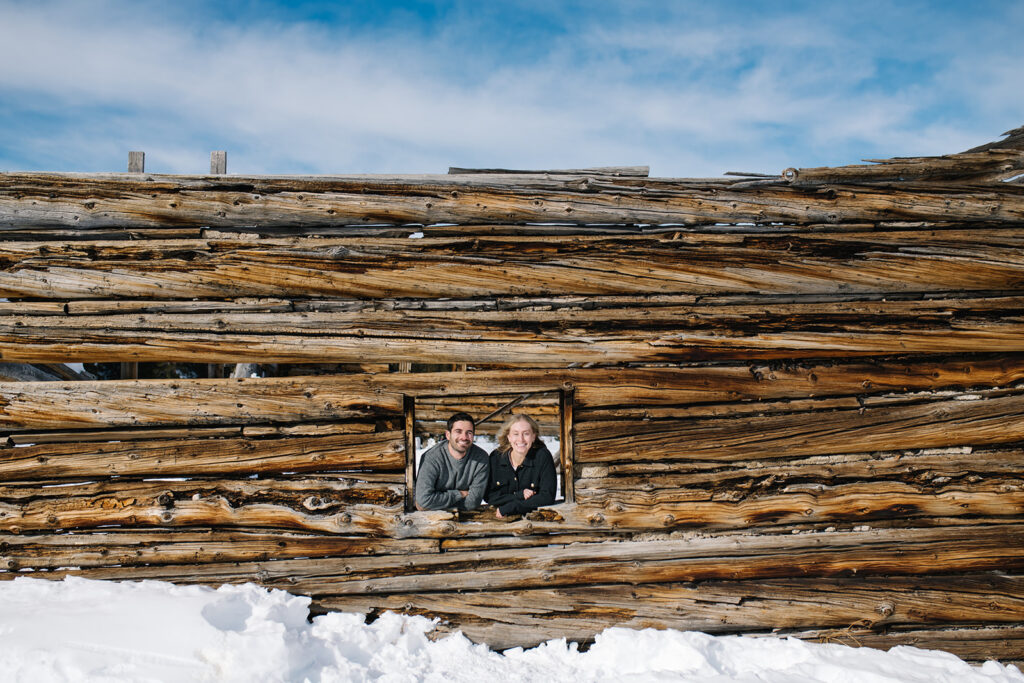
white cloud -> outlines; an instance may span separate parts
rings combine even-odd
[[[448,165],[535,167],[645,164],[662,175],[716,175],[727,170],[777,171],[786,166],[854,162],[861,157],[952,152],[984,141],[1017,124],[1024,101],[1019,65],[1024,51],[1019,44],[979,46],[944,59],[930,45],[905,44],[909,57],[940,62],[904,88],[883,87],[876,82],[877,59],[890,56],[884,39],[847,34],[847,15],[785,15],[723,24],[714,9],[675,14],[660,22],[647,17],[615,24],[589,17],[559,41],[537,46],[535,59],[509,62],[488,71],[474,68],[488,47],[464,45],[468,29],[450,24],[431,36],[395,28],[370,33],[311,24],[205,24],[186,12],[112,1],[97,5],[73,2],[0,4],[0,91],[2,97],[29,112],[65,118],[66,123],[0,143],[0,157],[78,161],[82,170],[95,170],[96,159],[123,159],[129,149],[145,149],[151,171],[202,172],[209,149],[228,148],[231,172],[443,172]]]

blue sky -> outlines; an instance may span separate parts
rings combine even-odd
[[[148,172],[204,173],[213,149],[227,149],[229,173],[445,172],[448,166],[542,168],[647,164],[659,176],[716,176],[729,170],[774,173],[788,166],[837,165],[869,158],[954,152],[988,141],[1024,122],[1024,2],[872,2],[668,2],[534,2],[336,2],[85,0],[0,0],[0,170],[124,171],[129,150],[145,150]]]

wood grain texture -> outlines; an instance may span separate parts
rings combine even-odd
[[[1010,443],[1024,439],[1024,426],[1020,418],[1024,408],[1024,395],[1013,394],[988,398],[955,397],[951,400],[924,400],[915,404],[788,414],[715,418],[607,421],[590,421],[577,424],[577,462],[584,463],[671,460],[738,460],[756,458],[785,457],[913,448],[936,448],[953,446]]]
[[[40,479],[86,479],[98,477],[239,477],[257,474],[263,476],[293,472],[398,471],[405,468],[404,434],[396,431],[377,434],[331,435],[318,437],[209,439],[46,444],[15,448],[0,449],[0,480],[10,481]]]
[[[332,477],[319,479],[165,480],[138,482],[120,481],[71,484],[62,486],[0,485],[0,531],[13,533],[62,529],[91,529],[110,525],[132,527],[182,527],[195,526],[271,528],[341,533],[366,533],[374,529],[380,520],[392,518],[403,509],[404,485],[368,483]]]
[[[969,221],[990,224],[1024,219],[1024,188],[1009,183],[901,183],[886,187],[843,185],[801,187],[780,181],[752,186],[741,181],[589,177],[504,176],[500,175],[282,178],[236,176],[226,179],[195,176],[100,174],[0,173],[0,227],[75,227],[81,230],[129,226],[140,228],[198,226],[225,228],[258,224],[272,226],[320,226],[386,224],[561,222],[582,223],[675,224],[742,222],[836,223],[905,220]]]
[[[786,635],[818,642],[835,643],[856,647],[870,647],[883,650],[899,645],[950,652],[967,661],[980,664],[990,660],[996,660],[1006,665],[1015,664],[1019,668],[1024,666],[1024,658],[1020,657],[1024,649],[1024,628],[1017,626],[1002,626],[982,627],[972,624],[959,628],[938,628],[932,629],[920,627],[893,628],[880,633],[863,628],[827,629],[800,631]]]
[[[0,243],[0,296],[51,299],[149,298],[178,299],[243,297],[354,298],[599,295],[622,294],[790,294],[1000,291],[1020,289],[1024,281],[1024,234],[1017,229],[785,235],[720,235],[690,234],[623,237],[485,237],[406,239],[372,239],[158,240]]]
[[[1018,625],[1024,618],[1024,578],[990,573],[957,576],[818,578],[654,584],[601,584],[577,587],[459,593],[446,592],[415,594],[317,597],[319,609],[377,614],[389,610],[441,619],[444,630],[460,630],[469,638],[497,649],[519,646],[534,646],[554,637],[587,641],[608,627],[696,630],[708,633],[761,633],[773,630],[836,629],[854,628],[876,634],[888,628],[909,624],[934,627],[979,623]]]
[[[641,493],[668,490],[702,490],[721,499],[738,499],[755,492],[780,491],[791,485],[830,485],[863,481],[897,480],[924,486],[943,486],[953,482],[1004,481],[1013,486],[1024,471],[1024,450],[1017,448],[984,449],[969,447],[852,453],[822,456],[765,458],[760,460],[722,460],[624,463],[581,466],[576,484],[582,500],[610,493]]]
[[[867,362],[804,362],[786,365],[751,362],[747,364],[690,367],[517,369],[511,370],[419,373],[361,374],[249,380],[148,380],[81,383],[55,382],[31,385],[0,383],[0,430],[27,430],[136,426],[139,430],[165,424],[272,421],[278,426],[251,424],[244,428],[247,435],[270,433],[322,433],[330,428],[341,431],[372,431],[371,423],[348,421],[318,425],[286,424],[315,419],[335,419],[353,397],[387,401],[382,410],[398,411],[396,395],[431,396],[488,395],[499,389],[515,394],[575,388],[574,402],[581,418],[592,419],[589,414],[636,406],[667,406],[682,414],[700,404],[750,405],[771,413],[772,401],[885,395],[929,391],[976,391],[1011,385],[1024,380],[1024,356],[1019,354],[989,355],[966,358],[908,358]],[[81,440],[132,439],[128,434],[81,430]],[[26,434],[26,443],[42,442],[49,434]],[[74,439],[79,432],[69,432],[66,438]]]
[[[36,362],[66,361],[177,361],[232,362],[242,358],[257,358],[264,362],[337,362],[512,363],[516,364],[549,363],[683,362],[699,360],[847,357],[917,353],[945,354],[953,347],[966,352],[1024,352],[1024,320],[1019,316],[1024,300],[1017,296],[933,301],[887,301],[834,304],[792,304],[772,307],[730,306],[644,308],[642,301],[615,308],[540,310],[504,312],[384,311],[198,316],[179,314],[149,314],[94,316],[11,316],[0,320],[0,360]]]
[[[67,567],[139,566],[176,564],[189,565],[223,562],[247,562],[285,559],[383,555],[437,552],[439,541],[423,539],[394,539],[328,534],[309,534],[280,531],[223,530],[209,529],[178,531],[171,529],[156,529],[144,531],[105,529],[101,531],[58,534],[0,534],[0,570],[12,572],[22,569],[49,570]]]
[[[184,583],[255,582],[313,596],[533,589],[612,583],[634,585],[678,582],[786,579],[797,577],[840,578],[874,576],[928,576],[940,565],[945,573],[974,573],[998,570],[1017,575],[1024,566],[1024,548],[1020,524],[995,527],[962,527],[766,536],[745,535],[677,540],[581,544],[558,548],[524,548],[438,553],[404,556],[400,562],[388,557],[351,557],[311,561],[287,560],[249,563],[113,568],[52,573],[54,577],[70,574],[106,579],[147,578],[179,581]]]
[[[103,382],[0,383],[0,429],[27,430],[110,427],[252,424],[272,422],[304,422],[312,420],[343,420],[401,416],[402,394],[362,388],[351,382],[332,382],[310,378],[268,378],[264,379],[151,380]]]

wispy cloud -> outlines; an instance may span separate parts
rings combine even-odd
[[[647,163],[659,175],[716,175],[728,170],[777,171],[787,166],[853,162],[862,157],[950,152],[978,144],[1024,121],[1023,45],[1024,9],[1012,3],[992,3],[979,12],[957,12],[942,3],[807,6],[763,11],[755,3],[604,4],[564,6],[525,2],[498,10],[440,3],[427,12],[357,17],[240,11],[275,7],[267,2],[210,15],[199,2],[169,7],[158,3],[0,2],[0,162],[1,169],[120,170],[130,149],[143,149],[153,171],[202,172],[209,149],[228,149],[230,171],[244,173],[443,172],[448,165],[530,167]]]

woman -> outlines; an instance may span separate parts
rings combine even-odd
[[[513,414],[505,420],[498,432],[498,447],[490,455],[490,480],[485,497],[487,502],[497,508],[496,514],[499,518],[511,515],[520,515],[540,507],[553,504],[555,498],[556,476],[552,455],[539,438],[539,426],[534,419],[524,414]]]

